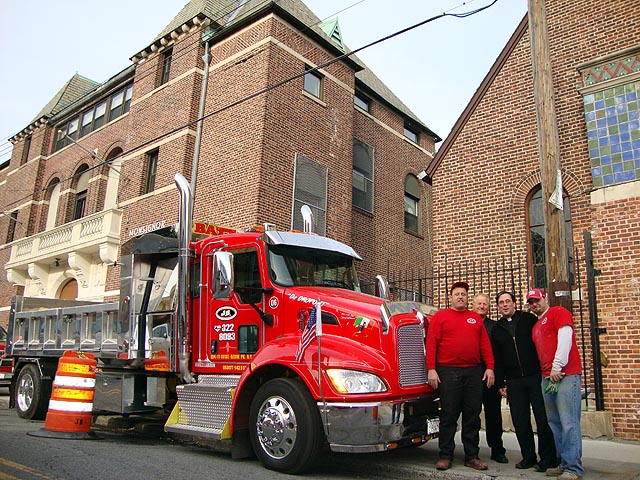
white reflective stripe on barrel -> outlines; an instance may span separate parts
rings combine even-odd
[[[95,378],[78,377],[64,376],[56,375],[54,381],[54,386],[74,387],[89,388],[95,388]]]
[[[79,412],[81,413],[92,412],[93,408],[93,403],[79,402],[71,402],[56,400],[50,400],[49,405],[49,410],[54,410],[64,412]]]

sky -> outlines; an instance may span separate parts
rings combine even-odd
[[[131,64],[130,57],[148,46],[188,1],[181,0],[0,0],[0,58],[3,68],[0,77],[0,164],[9,160],[12,146],[7,140],[28,125],[45,105],[75,73],[99,82],[105,81]],[[444,17],[361,51],[357,55],[418,117],[426,126],[442,138],[446,137],[519,23],[527,12],[527,0],[498,0],[489,9],[465,18]],[[443,13],[460,14],[491,4],[492,0],[303,0],[322,21],[338,15],[343,41],[352,51],[379,39]]]

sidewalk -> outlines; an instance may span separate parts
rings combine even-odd
[[[583,465],[585,469],[585,479],[630,480],[640,480],[640,443],[612,440],[583,438]],[[503,433],[503,442],[507,450],[508,464],[500,464],[490,460],[490,450],[487,446],[483,430],[481,431],[480,458],[488,465],[489,469],[483,472],[477,471],[464,466],[464,457],[459,431],[456,437],[456,449],[453,467],[441,478],[480,479],[486,480],[493,479],[505,480],[518,479],[552,480],[552,477],[547,477],[542,473],[536,472],[532,469],[520,470],[515,468],[515,464],[521,460],[519,449],[515,433],[507,432]],[[415,464],[411,467],[417,470],[436,472],[435,463],[438,458],[438,443],[436,439],[421,447],[432,461],[430,465],[421,465]]]

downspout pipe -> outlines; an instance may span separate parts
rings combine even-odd
[[[189,369],[189,348],[190,344],[189,315],[187,304],[187,300],[189,292],[191,265],[191,252],[189,246],[192,228],[193,198],[189,184],[183,175],[176,173],[174,179],[176,185],[180,194],[179,227],[178,285],[177,320],[177,333],[176,338],[179,343],[178,348],[180,371],[185,383],[194,383],[195,379]]]
[[[203,120],[205,108],[209,71],[211,56],[209,52],[209,35],[204,43],[204,47],[205,53],[202,58],[204,63],[204,72],[201,89],[201,93],[199,105],[198,117],[193,160],[192,164],[191,185],[191,190],[193,199],[195,202],[196,187],[198,168],[203,126]]]

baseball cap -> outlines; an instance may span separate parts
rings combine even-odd
[[[541,289],[536,289],[538,288],[527,291],[526,299],[527,303],[530,299],[534,299],[538,300],[546,297],[546,296],[545,292]]]
[[[459,282],[454,282],[451,286],[450,291],[450,295],[454,289],[459,287],[463,288],[467,291],[469,290],[469,286],[468,283],[461,281],[457,281]]]

